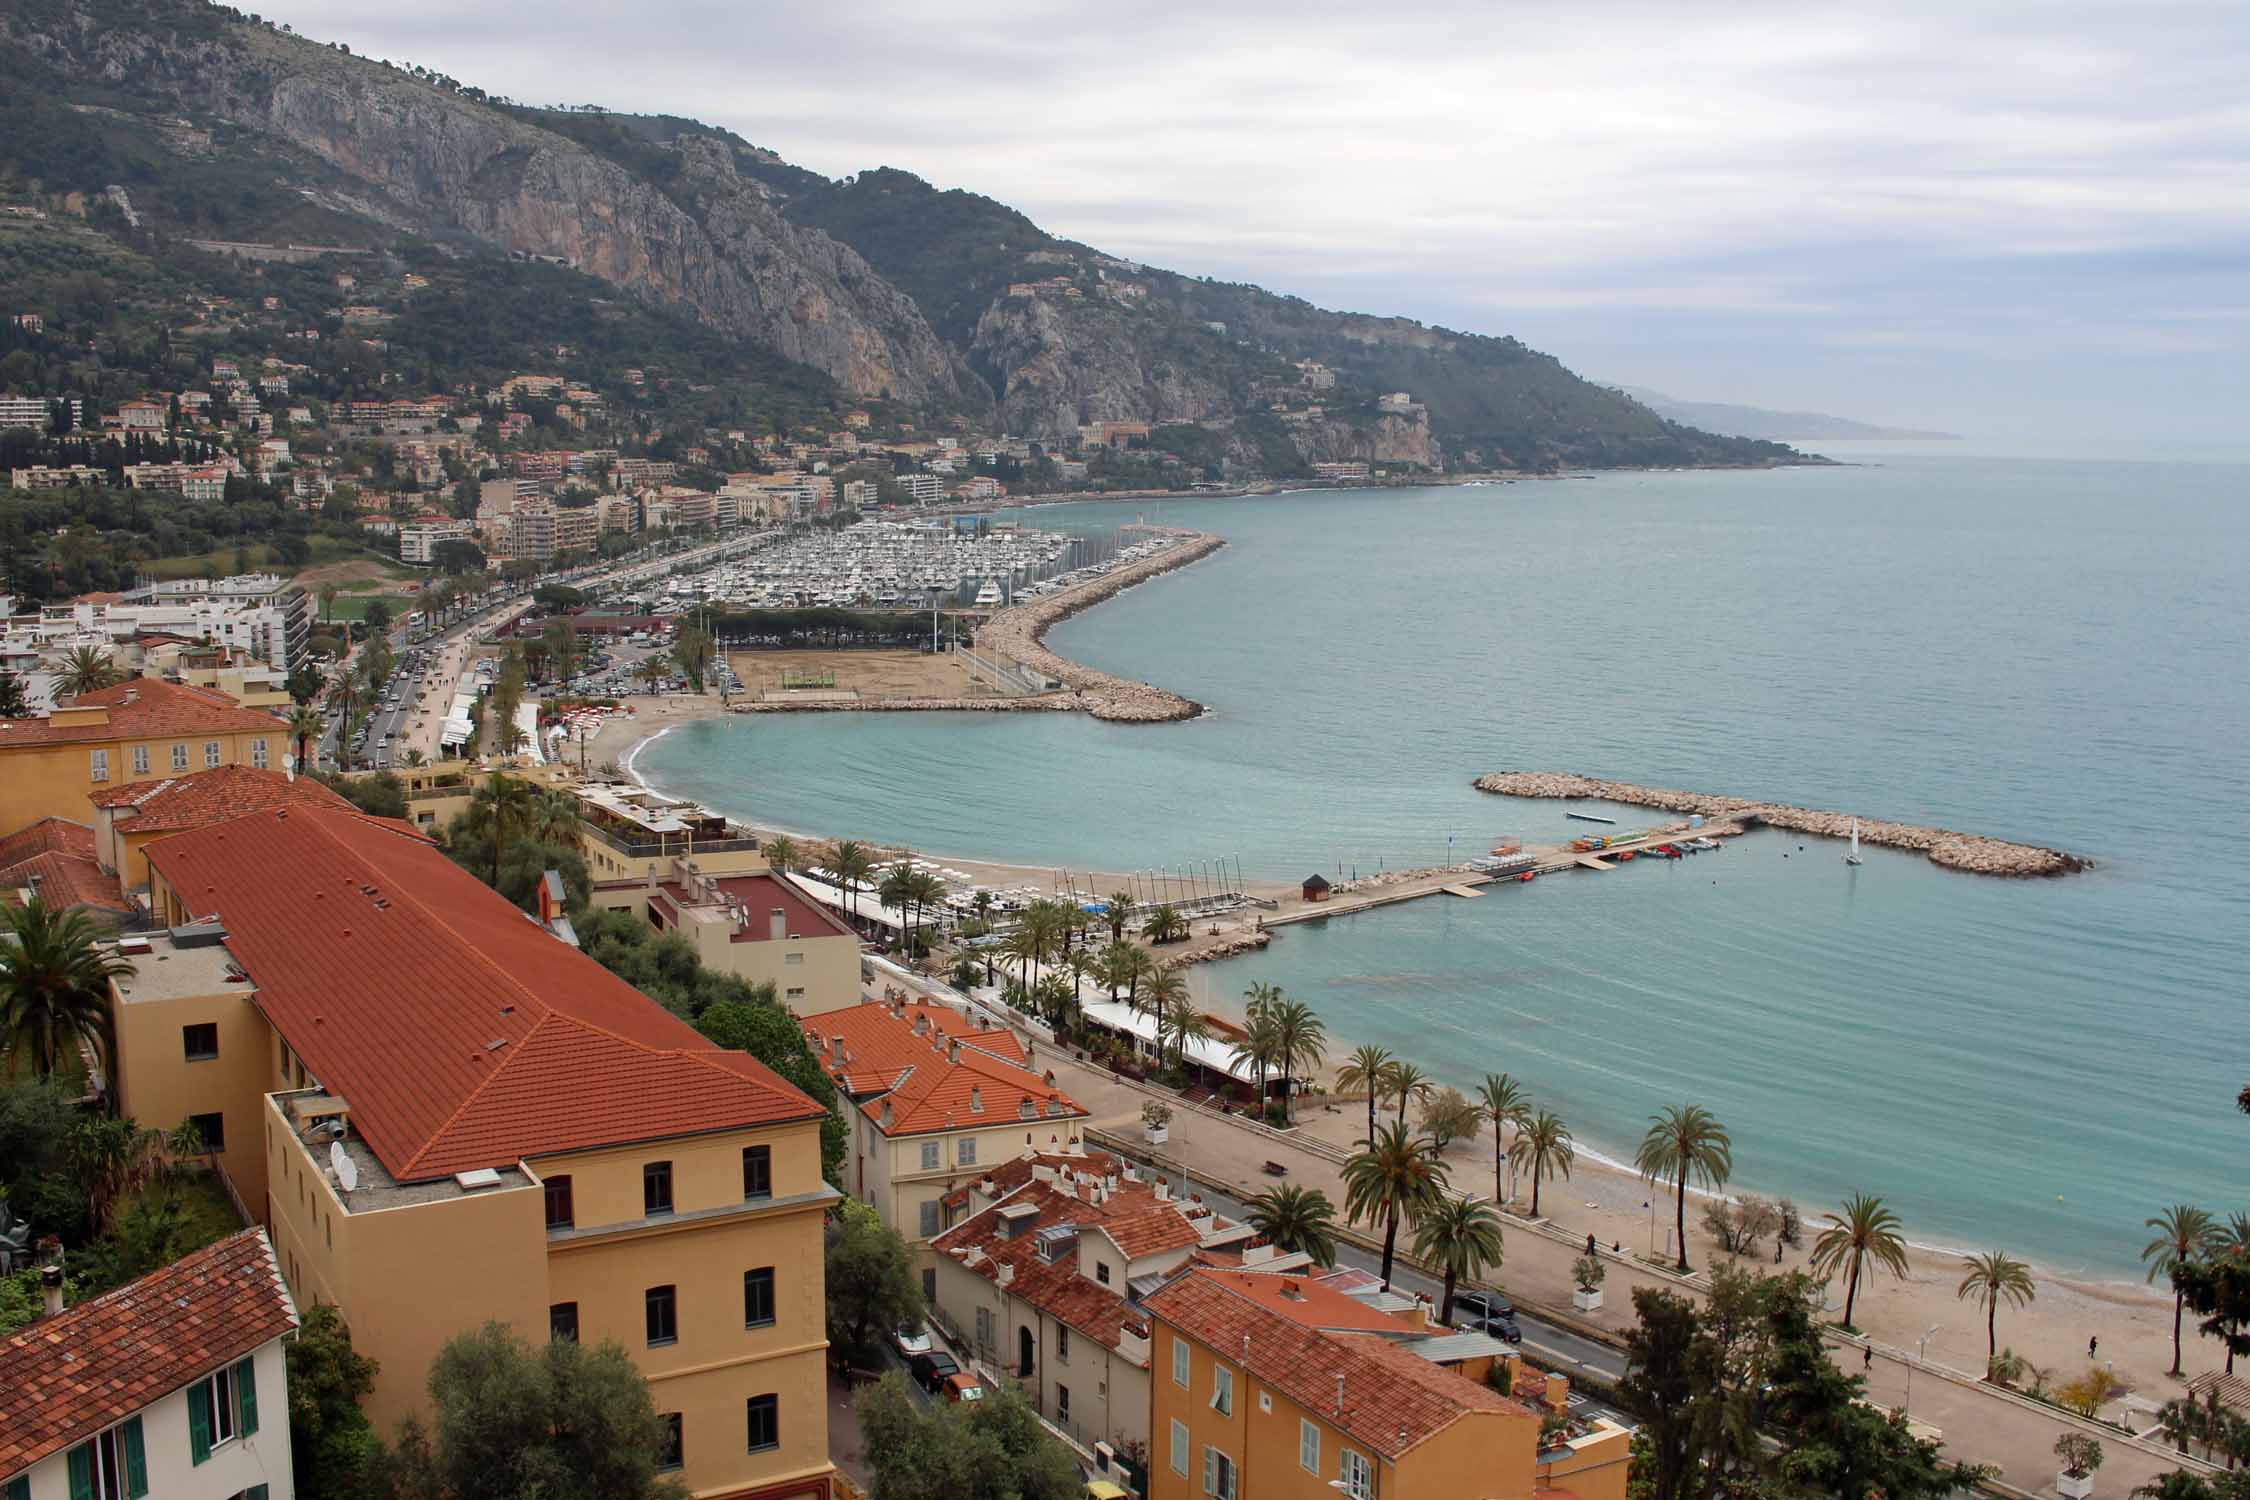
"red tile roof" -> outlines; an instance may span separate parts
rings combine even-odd
[[[862,1100],[857,1108],[890,1137],[1023,1123],[1028,1126],[1084,1118],[1089,1112],[1030,1067],[1002,1059],[964,1041],[953,1056],[950,1040],[942,1046],[926,1038],[913,1038],[923,1051],[908,1062],[888,1091]],[[836,1013],[811,1018],[808,1037]],[[911,1038],[910,1023],[892,1022]]]
[[[1035,1232],[1055,1225],[1078,1224],[1082,1231],[1106,1222],[1118,1200],[1100,1205],[1043,1181],[1031,1183],[994,1206],[932,1240],[933,1250],[952,1259],[974,1274],[997,1284],[1001,1265],[1013,1267],[1007,1292],[1112,1349],[1118,1348],[1122,1331],[1129,1325],[1145,1331],[1146,1321],[1124,1298],[1125,1287],[1109,1288],[1078,1274],[1075,1252],[1051,1264],[1038,1255]],[[1002,1237],[999,1209],[1026,1206],[1038,1209],[1037,1219],[1021,1225],[1015,1237]],[[1153,1190],[1129,1179],[1119,1190],[1121,1198],[1153,1203]]]
[[[0,868],[0,893],[13,905],[22,889],[35,888],[41,904],[50,911],[90,908],[119,916],[135,916],[139,909],[125,894],[117,877],[91,858],[50,851]]]
[[[0,1477],[12,1476],[295,1329],[299,1321],[263,1230],[251,1228],[118,1289],[26,1326],[0,1343]],[[286,1420],[276,1392],[274,1420]]]
[[[944,1054],[941,1040],[959,1039],[965,1051],[972,1048],[991,1058],[1026,1067],[1030,1057],[1021,1041],[1005,1027],[981,1028],[947,1006],[924,1003],[905,1005],[896,1012],[878,1001],[865,1001],[858,1005],[805,1018],[802,1024],[809,1043],[846,1092],[856,1097],[894,1088],[907,1070]],[[842,1037],[844,1065],[836,1062],[835,1040]]]
[[[796,886],[765,874],[714,877],[712,882],[725,902],[742,907],[746,915],[730,935],[731,942],[771,941],[771,911],[779,907],[784,913],[784,934],[805,938],[845,938],[857,945],[857,934],[818,903],[807,898]],[[658,889],[673,910],[697,906],[679,881],[663,881]]]
[[[746,1054],[720,1052],[686,1024],[527,917],[421,838],[349,811],[304,806],[264,812],[157,840],[148,849],[152,869],[192,913],[221,921],[230,951],[258,988],[255,1002],[322,1083],[350,1103],[354,1129],[398,1182],[425,1180],[529,1156],[819,1116],[820,1106]]]
[[[0,720],[0,750],[13,745],[116,741],[231,732],[262,732],[285,737],[287,724],[272,715],[241,707],[235,698],[221,692],[145,677],[132,679],[78,697],[58,712],[64,716],[88,708],[106,708],[106,722],[54,722],[54,715]]]
[[[89,796],[93,806],[121,809],[120,828],[135,834],[194,828],[278,806],[350,807],[348,800],[318,781],[237,763],[151,781],[101,787]]]
[[[0,868],[15,865],[38,854],[55,852],[91,859],[95,856],[93,831],[89,826],[59,817],[50,816],[38,820],[0,840]]]
[[[1403,1348],[1380,1333],[1322,1331],[1287,1318],[1245,1284],[1281,1280],[1268,1274],[1198,1269],[1145,1297],[1142,1306],[1155,1318],[1181,1331],[1229,1363],[1238,1364],[1305,1410],[1337,1426],[1376,1453],[1393,1460],[1468,1416],[1485,1413],[1534,1421],[1529,1409]],[[1340,1412],[1337,1377],[1344,1381]]]

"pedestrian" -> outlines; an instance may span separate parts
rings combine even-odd
[[[2089,1337],[2088,1352],[2088,1358],[2091,1362],[2096,1359],[2098,1351],[2098,1335]]]
[[[1872,1363],[1872,1346],[1870,1342],[1863,1350],[1863,1370],[1871,1371]]]

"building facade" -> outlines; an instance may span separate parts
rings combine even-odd
[[[125,784],[147,782],[186,771],[230,765],[278,768],[288,748],[287,724],[269,714],[243,708],[223,694],[152,678],[135,678],[80,697],[39,717],[0,721],[0,828],[14,829],[51,815],[91,824],[94,792]]]

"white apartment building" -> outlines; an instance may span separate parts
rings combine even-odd
[[[468,540],[472,528],[467,521],[448,518],[444,519],[419,518],[400,527],[398,535],[401,561],[426,567],[433,562],[435,549],[440,543],[450,540]]]
[[[44,430],[50,422],[52,404],[59,401],[67,402],[75,427],[82,419],[82,402],[77,398],[37,396],[0,396],[0,429],[23,427]]]

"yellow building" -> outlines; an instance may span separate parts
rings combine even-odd
[[[1542,1449],[1540,1412],[1451,1367],[1465,1340],[1423,1327],[1418,1311],[1402,1317],[1323,1278],[1203,1269],[1192,1271],[1142,1299],[1152,1325],[1149,1500],[1331,1500],[1339,1492],[1359,1500],[1531,1500],[1557,1490],[1578,1500],[1623,1500],[1629,1439],[1625,1430],[1607,1422],[1579,1423],[1582,1454],[1559,1434]],[[1462,1367],[1480,1374],[1490,1361],[1477,1356]]]
[[[744,828],[700,805],[640,787],[588,783],[574,789],[579,801],[583,852],[594,883],[623,880],[642,881],[652,872],[669,873],[676,859],[691,858],[699,871],[709,875],[762,874],[770,869],[757,838]]]
[[[820,1178],[819,1106],[749,1056],[720,1049],[519,912],[399,824],[323,807],[289,806],[174,835],[147,847],[153,909],[170,932],[145,940],[115,995],[121,1107],[145,1121],[195,1120],[251,1212],[265,1222],[298,1303],[333,1302],[383,1370],[365,1406],[382,1431],[422,1409],[429,1360],[447,1338],[498,1318],[526,1338],[617,1339],[631,1354],[676,1433],[679,1475],[695,1497],[829,1500],[821,1218],[837,1193]]]
[[[94,791],[228,764],[278,769],[290,747],[286,724],[272,715],[244,708],[222,693],[151,678],[135,678],[76,698],[42,716],[0,720],[0,829],[17,829],[49,815],[88,824]]]
[[[706,855],[673,857],[662,871],[652,861],[641,879],[597,882],[589,898],[595,908],[629,911],[659,932],[680,934],[691,945],[704,967],[757,983],[771,983],[782,1002],[799,1016],[812,1016],[858,1005],[863,976],[857,935],[784,876],[705,872]],[[589,849],[600,847],[589,833]]]

